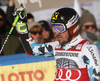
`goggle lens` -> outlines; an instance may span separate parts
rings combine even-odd
[[[54,24],[52,25],[53,31],[53,32],[62,33],[65,31],[66,31],[65,26],[62,24]]]

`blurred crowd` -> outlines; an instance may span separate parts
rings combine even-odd
[[[29,13],[27,15],[27,23],[29,32],[29,36],[33,38],[37,43],[44,43],[51,42],[56,40],[54,33],[52,32],[52,28],[50,24],[49,24],[47,20],[41,20],[37,22],[35,22],[35,18],[33,14]],[[89,11],[82,8],[82,16],[80,18],[80,33],[83,38],[87,40],[88,40],[94,44],[96,44],[100,51],[100,29],[98,29],[95,18],[92,13],[89,12]],[[2,46],[6,38],[6,37],[9,33],[10,29],[12,26],[12,24],[14,20],[14,18],[12,14],[14,11],[15,7],[14,0],[9,0],[9,2],[7,6],[7,9],[6,14],[0,7],[0,50]],[[17,29],[14,29],[11,35],[7,41],[7,42],[1,54],[1,56],[6,55],[17,54],[21,53],[25,53],[25,52],[21,44],[18,36],[19,36],[16,30]]]

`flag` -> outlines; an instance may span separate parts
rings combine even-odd
[[[81,15],[82,13],[80,5],[78,1],[79,0],[74,0],[74,8],[81,18]]]

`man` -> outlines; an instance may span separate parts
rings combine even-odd
[[[27,16],[27,23],[34,22],[35,20],[34,16],[30,13],[28,13]]]
[[[82,16],[80,18],[80,22],[81,30],[87,31],[88,32],[95,33],[97,31],[97,27],[96,22],[94,15],[89,12],[90,11],[84,10],[83,11]]]
[[[83,38],[93,43],[94,44],[95,44],[99,41],[97,35],[96,34],[98,31],[95,18],[93,14],[92,14],[87,10],[83,9],[83,12],[81,17],[80,18],[80,22],[81,30],[80,34],[82,37]]]
[[[84,40],[78,33],[80,28],[79,23],[79,17],[77,13],[74,9],[70,8],[61,8],[54,12],[51,19],[52,27],[53,31],[54,31],[56,36],[58,40],[58,41],[47,43],[42,44],[38,44],[33,40],[30,38],[26,37],[28,32],[26,27],[22,28],[25,30],[19,31],[21,39],[24,46],[25,50],[27,54],[32,53],[30,54],[37,56],[35,55],[53,56],[53,55],[55,56],[56,64],[56,76],[54,80],[55,81],[98,81],[99,77],[99,71],[100,73],[99,64],[99,53],[97,47],[89,42],[89,41]],[[21,26],[22,23],[18,23],[17,25],[19,29],[20,29],[24,26]],[[28,49],[26,48],[30,46],[32,47],[30,49]],[[21,25],[19,27],[18,24],[20,24]],[[25,37],[27,38],[23,38],[23,36]],[[19,15],[21,14],[16,14]],[[26,15],[25,13],[24,15]],[[18,12],[18,9],[17,10]],[[31,49],[32,48],[32,51]]]

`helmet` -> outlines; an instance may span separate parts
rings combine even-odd
[[[80,28],[79,25],[79,15],[78,14],[74,9],[70,8],[60,8],[62,9],[58,9],[57,12],[56,10],[52,16],[51,21],[52,24],[60,24],[64,26],[66,30],[68,30],[70,36],[73,36],[77,34]],[[61,29],[61,28],[60,27],[60,29]],[[64,29],[63,28],[63,30],[64,30]]]

